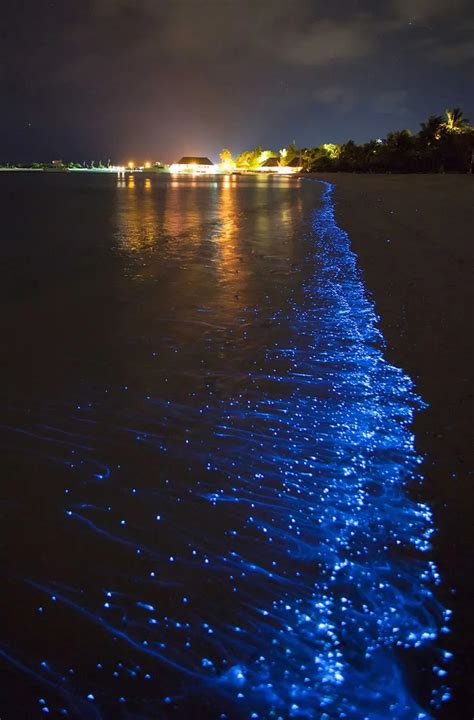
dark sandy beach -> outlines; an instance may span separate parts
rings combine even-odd
[[[434,539],[435,557],[443,579],[441,593],[442,599],[453,611],[452,635],[448,642],[455,656],[451,672],[453,701],[446,706],[442,716],[452,720],[472,717],[474,709],[474,686],[472,669],[474,580],[473,548],[474,530],[474,491],[472,487],[472,394],[473,334],[472,247],[474,220],[474,176],[337,175],[320,177],[335,184],[336,220],[349,233],[369,290],[372,294],[386,341],[388,359],[400,366],[414,379],[418,391],[429,407],[416,417],[415,432],[419,451],[425,456],[422,498],[431,505],[438,531]]]

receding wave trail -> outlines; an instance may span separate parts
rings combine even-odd
[[[286,320],[290,329],[288,344],[268,349],[265,368],[251,391],[234,398],[182,406],[147,396],[148,409],[118,419],[105,403],[81,404],[62,429],[53,413],[29,427],[8,427],[8,445],[15,446],[15,434],[38,440],[31,453],[48,451],[50,462],[71,472],[64,490],[58,491],[57,523],[76,560],[84,555],[83,571],[71,578],[60,563],[57,575],[24,577],[24,592],[35,592],[34,632],[45,616],[64,633],[77,620],[89,650],[75,665],[50,643],[41,662],[32,663],[20,646],[3,647],[2,655],[46,683],[38,708],[52,716],[104,718],[192,717],[190,706],[208,708],[198,717],[412,720],[430,717],[431,710],[421,709],[408,680],[404,659],[430,666],[431,709],[450,698],[443,680],[450,654],[440,646],[449,613],[437,601],[432,590],[440,580],[429,553],[433,525],[429,507],[410,498],[406,484],[419,480],[419,463],[410,426],[420,403],[409,377],[386,361],[373,305],[368,299],[347,236],[335,223],[331,184],[324,185],[321,207],[314,216],[315,272],[305,288],[304,304],[295,302]],[[284,357],[287,370],[270,368]]]

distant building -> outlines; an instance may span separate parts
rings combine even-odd
[[[185,156],[180,159],[178,163],[175,163],[170,166],[170,172],[175,173],[209,174],[210,173],[216,172],[216,167],[210,159],[206,157],[190,156]]]
[[[279,168],[279,159],[275,157],[271,157],[266,160],[258,169],[259,172],[278,172]]]
[[[300,157],[295,156],[292,160],[287,163],[282,163],[279,158],[269,158],[258,168],[258,172],[266,173],[287,174],[294,174],[302,171],[302,162]]]
[[[289,172],[294,173],[298,173],[302,171],[303,167],[303,163],[301,157],[295,156],[293,159],[284,166],[285,168],[289,169]]]

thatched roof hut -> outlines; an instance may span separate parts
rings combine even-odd
[[[213,162],[209,158],[205,157],[193,156],[183,156],[177,164],[180,165],[213,166]]]

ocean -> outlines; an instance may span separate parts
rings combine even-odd
[[[429,546],[434,527],[430,506],[414,498],[423,478],[411,422],[424,405],[407,374],[387,361],[374,304],[368,296],[349,238],[336,224],[331,184],[298,178],[172,176],[11,173],[0,176],[2,212],[1,355],[2,547],[1,720],[55,717],[116,719],[195,718],[227,720],[276,718],[410,720],[432,717],[450,694],[444,678],[451,654],[444,640],[450,614],[436,598],[440,578]]]

